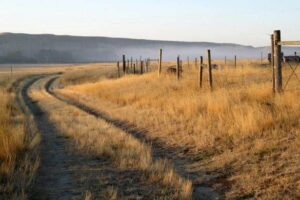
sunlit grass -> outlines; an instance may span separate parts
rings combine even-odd
[[[196,68],[191,66],[188,70],[185,66],[182,79],[178,81],[172,76],[165,74],[159,77],[154,73],[138,76],[129,75],[117,80],[106,80],[67,87],[59,92],[83,101],[96,109],[101,109],[115,116],[135,123],[139,126],[150,130],[149,137],[160,139],[169,145],[189,147],[193,153],[192,155],[202,168],[208,171],[224,174],[231,186],[226,192],[227,198],[234,198],[250,194],[255,197],[271,199],[280,197],[285,198],[293,198],[297,194],[299,182],[299,175],[297,171],[300,161],[298,146],[300,142],[300,104],[299,100],[300,93],[298,80],[294,77],[283,94],[274,96],[272,92],[272,70],[266,65],[261,67],[250,62],[243,61],[238,68],[223,66],[218,70],[213,70],[214,89],[211,93],[208,85],[206,68],[204,76],[204,85],[201,90],[197,83],[198,73]],[[286,65],[284,69],[284,81],[289,75],[291,71]]]
[[[48,114],[50,122],[54,124],[62,135],[66,137],[74,140],[76,144],[76,148],[93,156],[101,158],[109,158],[113,164],[113,169],[117,171],[122,170],[126,173],[126,170],[135,171],[139,174],[139,178],[149,189],[153,191],[148,198],[156,197],[175,199],[190,199],[192,194],[192,185],[190,181],[177,174],[170,163],[162,159],[152,157],[152,150],[150,146],[135,138],[124,130],[120,129],[105,121],[88,114],[55,98],[47,93],[43,87],[49,79],[46,78],[34,84],[30,91],[30,97],[39,102],[39,106]],[[113,196],[117,195],[113,189]],[[109,187],[105,189],[109,192]],[[132,177],[133,180],[137,177]]]

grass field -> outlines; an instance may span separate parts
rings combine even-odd
[[[283,94],[273,96],[271,80],[272,70],[266,65],[261,65],[256,61],[240,61],[237,68],[222,65],[222,61],[215,61],[222,67],[213,71],[213,91],[210,90],[207,79],[208,75],[205,67],[203,89],[198,87],[198,69],[191,63],[189,68],[185,62],[182,78],[178,81],[174,75],[166,73],[167,66],[175,65],[173,62],[165,62],[162,75],[158,76],[155,62],[150,68],[150,73],[123,76],[117,79],[117,65],[110,63],[103,63],[76,65],[54,65],[41,68],[25,66],[16,68],[12,77],[9,68],[4,68],[0,73],[0,124],[1,128],[0,133],[0,197],[8,199],[29,199],[31,185],[35,182],[40,163],[40,135],[36,123],[41,116],[34,120],[20,95],[21,90],[30,79],[22,79],[34,74],[45,74],[43,78],[33,84],[28,93],[33,103],[40,107],[48,124],[42,128],[55,127],[53,145],[58,144],[63,137],[65,141],[57,149],[58,160],[49,160],[50,165],[63,160],[72,167],[78,161],[75,168],[66,168],[70,171],[74,170],[75,176],[69,180],[82,183],[83,192],[80,196],[86,199],[117,199],[144,198],[191,199],[198,187],[200,193],[210,188],[226,199],[298,199],[300,195],[299,169],[300,161],[300,104],[298,100],[300,95],[299,83],[296,77],[292,78],[288,86]],[[45,90],[47,84],[52,77],[59,77],[52,85],[55,93],[105,114],[117,121],[126,121],[140,130],[135,136],[131,134],[132,127],[124,127],[93,116],[65,102],[57,99]],[[61,156],[61,149],[69,149],[69,141],[72,145],[71,151],[79,153],[82,157],[65,154]],[[286,65],[283,72],[285,81],[291,71]],[[52,144],[43,151],[52,151]],[[97,172],[101,170],[109,170],[106,174]],[[49,181],[48,187],[52,187],[53,182]],[[91,177],[83,175],[89,171]],[[52,189],[60,190],[56,184]],[[42,134],[43,139],[50,137]],[[86,165],[80,161],[86,159]],[[7,90],[13,85],[13,90]],[[57,72],[64,73],[58,76]],[[118,185],[113,181],[117,179]],[[204,192],[209,195],[214,193]]]
[[[1,75],[0,94],[0,147],[0,197],[4,199],[27,199],[27,192],[36,170],[38,166],[38,158],[36,148],[36,144],[38,144],[39,138],[37,131],[32,123],[32,118],[21,112],[20,106],[17,102],[16,93],[7,91],[11,84],[11,80],[6,75]]]
[[[243,198],[250,197],[260,199],[296,199],[300,197],[299,167],[300,163],[300,153],[299,149],[300,139],[300,106],[299,99],[300,93],[298,80],[294,77],[289,84],[284,94],[274,96],[272,92],[272,73],[269,67],[261,67],[256,62],[242,61],[237,69],[230,67],[224,67],[220,70],[213,70],[214,78],[214,91],[210,92],[207,82],[207,72],[204,76],[204,87],[200,90],[197,84],[197,70],[192,66],[184,71],[182,79],[178,81],[172,76],[165,74],[158,77],[156,72],[143,75],[144,76],[130,75],[119,79],[95,81],[86,84],[82,79],[77,82],[69,81],[71,74],[62,77],[62,81],[66,87],[58,92],[71,97],[75,97],[96,109],[104,111],[115,117],[132,122],[138,126],[149,130],[148,138],[161,140],[166,146],[185,150],[185,156],[190,158],[190,162],[185,166],[192,170],[205,171],[213,177],[208,181],[216,188],[223,193],[227,199]],[[286,79],[291,72],[286,66],[283,74]],[[95,74],[92,70],[85,74]],[[166,66],[173,63],[165,63]]]
[[[40,140],[40,136],[36,127],[32,116],[22,101],[20,94],[21,87],[14,87],[14,83],[18,83],[18,81],[29,75],[44,73],[51,73],[57,71],[63,71],[63,66],[44,66],[44,68],[35,67],[24,65],[15,66],[12,73],[9,65],[1,65],[0,76],[0,158],[0,199],[27,199],[29,188],[35,176],[35,173],[39,165],[38,146]]]
[[[172,166],[167,160],[159,159],[153,159],[151,147],[139,141],[125,132],[104,121],[89,115],[69,105],[63,103],[55,99],[44,91],[42,86],[48,80],[46,79],[33,86],[30,92],[30,96],[40,104],[43,110],[49,112],[49,120],[54,123],[58,130],[62,133],[64,137],[71,138],[75,141],[76,147],[79,151],[87,152],[89,156],[100,158],[110,158],[116,171],[122,171],[125,175],[129,171],[134,171],[140,177],[132,176],[133,186],[143,188],[143,185],[137,186],[138,183],[148,186],[146,190],[151,191],[150,194],[144,194],[148,199],[159,198],[182,199],[189,199],[191,196],[191,182],[180,177],[172,168]],[[122,189],[122,188],[115,189],[115,192],[120,199],[127,199],[128,196],[122,194]],[[100,190],[102,194],[111,188],[103,185]],[[133,180],[138,181],[135,184]],[[120,194],[117,191],[121,189]],[[121,181],[122,177],[118,180]]]
[[[0,200],[300,200],[300,29],[295,22],[300,16],[300,0],[280,1],[237,1],[164,1],[76,0],[70,1],[2,0],[0,14],[0,51]]]

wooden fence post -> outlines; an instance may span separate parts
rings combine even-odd
[[[160,75],[162,71],[162,49],[160,49],[159,52],[159,62],[158,75]]]
[[[118,78],[120,78],[120,62],[118,60],[117,64],[118,76]]]
[[[145,62],[146,68],[146,72],[148,72],[148,69],[149,65],[148,67],[149,62],[148,64],[149,59],[146,59]]]
[[[11,65],[10,70],[10,76],[12,82],[13,76],[13,65]],[[296,52],[295,53],[296,55]]]
[[[133,67],[133,58],[131,56],[130,65],[130,69],[134,68]]]
[[[209,83],[211,91],[213,88],[213,83],[212,72],[211,57],[211,51],[209,50],[207,50],[208,62],[209,76]]]
[[[272,75],[272,90],[275,95],[276,90],[275,89],[275,73],[274,58],[274,34],[272,34],[271,37],[271,59]]]
[[[123,73],[126,74],[126,58],[124,54],[123,57]]]
[[[135,75],[136,71],[136,64],[134,62],[133,67],[133,72]]]
[[[180,77],[180,56],[178,56],[177,59],[176,71],[176,75],[178,81]]]
[[[126,68],[126,73],[128,73],[129,74],[130,62],[128,58]]]
[[[200,59],[199,72],[199,87],[202,88],[203,73],[203,58],[201,55]]]
[[[140,64],[140,73],[143,74],[144,68],[143,70],[144,66],[144,61],[142,60]]]
[[[234,65],[236,69],[237,66],[237,56],[235,54],[234,61]]]
[[[275,66],[275,70],[276,78],[275,80],[276,90],[278,93],[282,92],[282,62],[281,47],[281,43],[280,45],[281,39],[281,34],[280,30],[275,30],[274,33],[274,52]]]

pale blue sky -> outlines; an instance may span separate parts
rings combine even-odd
[[[258,46],[269,44],[269,34],[275,29],[281,29],[283,39],[292,40],[300,40],[300,0],[294,0],[177,0],[78,0],[0,0],[0,32],[35,33],[46,33],[75,35],[120,37],[168,40],[221,42],[237,43]]]

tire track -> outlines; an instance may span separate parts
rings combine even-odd
[[[112,186],[119,191],[121,196],[130,196],[138,193],[142,191],[146,193],[148,187],[139,182],[139,177],[142,172],[136,171],[124,171],[114,169],[111,162],[105,157],[94,157],[86,153],[76,149],[74,140],[66,137],[56,128],[54,124],[49,121],[48,115],[38,104],[38,102],[32,100],[28,93],[29,89],[35,84],[45,78],[50,76],[44,76],[30,77],[26,82],[20,92],[23,100],[26,106],[33,115],[42,138],[40,146],[40,152],[41,162],[34,182],[30,190],[29,199],[36,200],[48,200],[57,199],[61,200],[78,199],[83,199],[87,193],[91,194],[93,199],[102,199],[104,191]]]
[[[29,97],[28,92],[29,88],[35,83],[46,76],[37,76],[28,81],[25,85],[21,90],[21,95],[26,105],[32,113],[38,128],[42,136],[40,151],[41,157],[41,165],[38,171],[35,182],[31,190],[30,199],[69,199],[77,196],[78,198],[81,194],[79,189],[74,185],[74,181],[72,180],[71,173],[68,169],[68,157],[65,146],[66,146],[66,141],[62,138],[57,137],[57,131],[53,125],[49,123],[47,117],[40,107]]]
[[[51,107],[44,106],[48,101],[54,110],[66,108],[66,110],[74,109],[74,107],[63,102],[42,91],[45,96],[41,96],[40,102],[35,100],[40,98],[30,99],[29,90],[34,88],[40,90],[44,90],[45,86],[49,87],[49,81],[52,85],[53,81],[49,75],[31,78],[21,90],[22,98],[34,116],[37,126],[41,133],[42,139],[40,150],[41,154],[41,165],[38,171],[35,183],[33,185],[29,199],[64,199],[84,199],[85,194],[91,194],[92,199],[109,199],[109,189],[112,188],[117,191],[118,199],[153,199],[160,196],[162,188],[157,185],[145,182],[144,177],[145,171],[137,169],[116,169],[108,157],[89,154],[76,148],[75,140],[71,138],[66,138],[55,126],[56,122],[49,119],[50,114],[49,110]],[[80,111],[82,115],[89,116],[84,112]]]
[[[111,124],[136,138],[141,141],[152,146],[153,155],[151,156],[156,159],[166,158],[173,161],[174,166],[176,170],[180,175],[193,181],[193,199],[198,199],[213,200],[224,199],[212,188],[207,185],[198,185],[195,182],[196,179],[203,174],[195,173],[190,173],[185,170],[182,164],[185,162],[185,159],[177,156],[176,154],[179,150],[175,148],[167,148],[158,142],[147,138],[148,130],[138,128],[135,124],[122,120],[113,118],[104,112],[99,111],[92,108],[80,102],[70,98],[64,96],[54,92],[51,88],[54,83],[59,77],[58,75],[57,77],[51,78],[45,85],[45,90],[51,95],[57,99],[65,103],[73,106],[87,113],[105,121]]]

